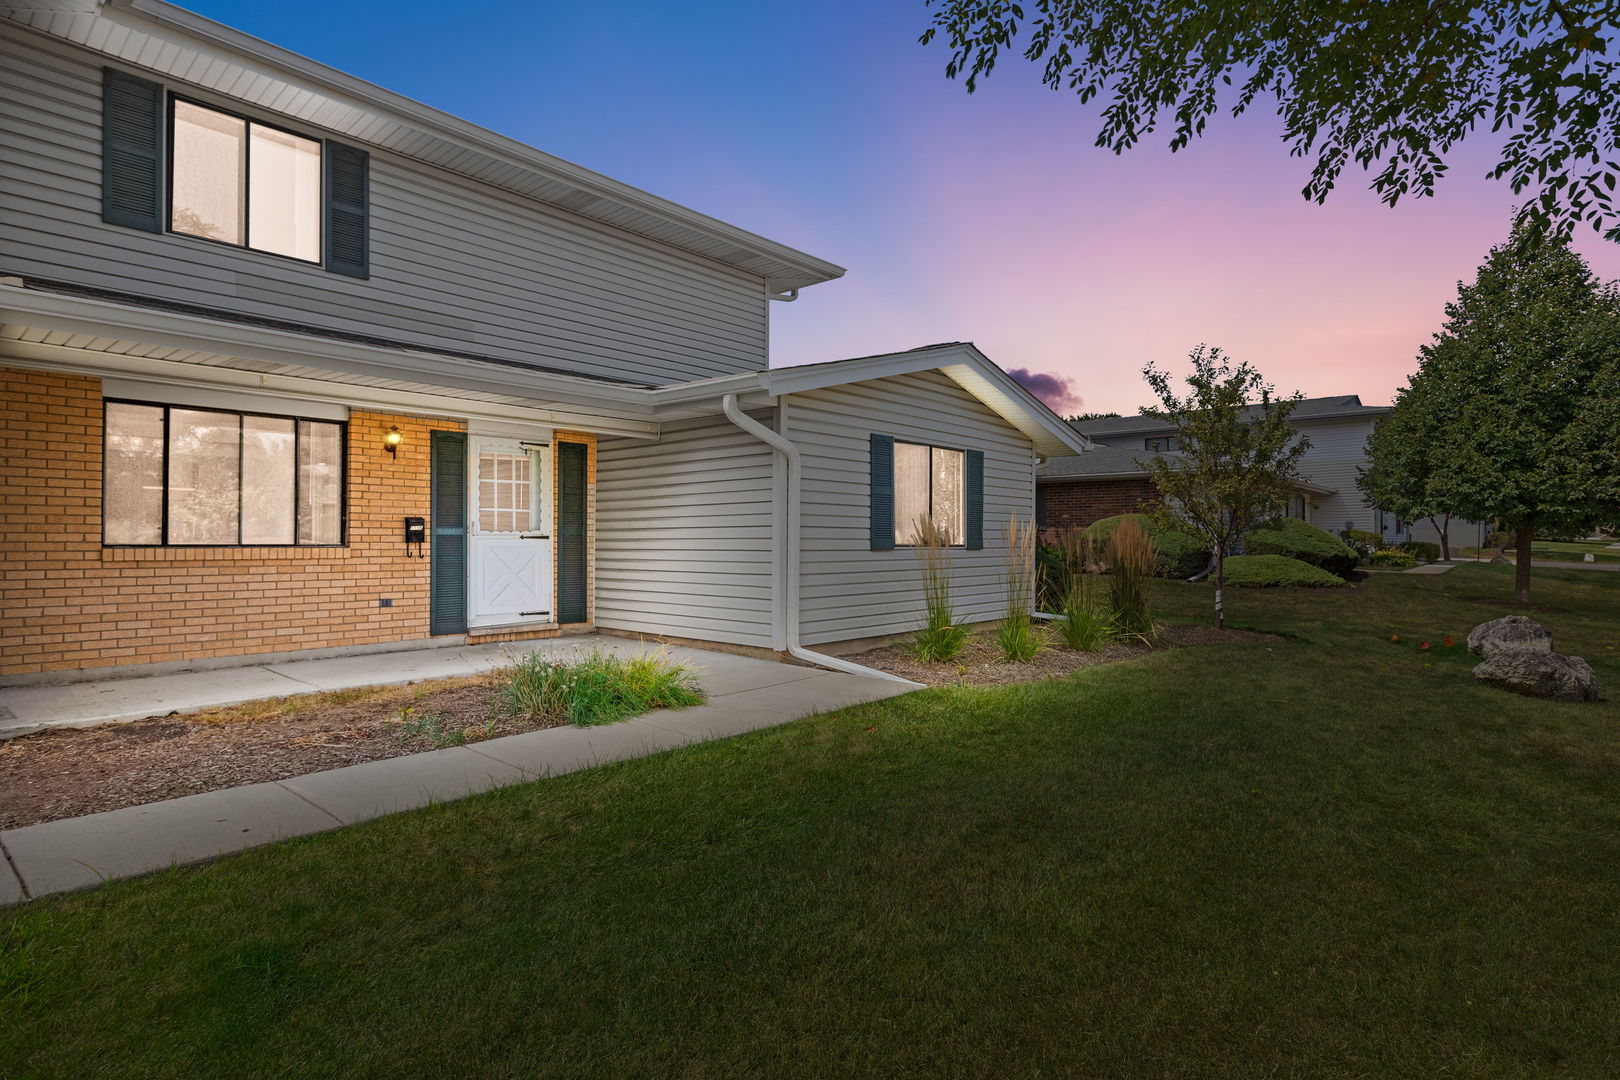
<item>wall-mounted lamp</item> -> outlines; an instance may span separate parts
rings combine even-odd
[[[397,449],[403,440],[403,435],[396,426],[391,426],[383,437],[383,442],[385,450],[391,455],[396,455]]]

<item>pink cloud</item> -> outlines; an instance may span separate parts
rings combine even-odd
[[[1010,369],[1006,372],[1013,379],[1040,399],[1054,411],[1062,415],[1078,412],[1084,400],[1073,388],[1073,382],[1070,378],[1020,367]]]

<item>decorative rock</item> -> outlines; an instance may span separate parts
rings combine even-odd
[[[1584,659],[1542,651],[1509,648],[1495,652],[1473,670],[1475,677],[1488,684],[1504,690],[1529,696],[1569,701],[1595,701],[1598,696],[1598,682],[1594,671]]]
[[[1477,625],[1468,635],[1467,648],[1469,653],[1490,658],[1503,651],[1520,650],[1544,654],[1552,653],[1552,636],[1543,626],[1524,616],[1511,615]]]

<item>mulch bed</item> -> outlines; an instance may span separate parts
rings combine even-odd
[[[1094,652],[1080,652],[1068,649],[1056,640],[1026,663],[1005,662],[995,641],[994,630],[972,633],[959,656],[948,663],[930,664],[916,660],[908,643],[889,645],[847,657],[852,661],[931,686],[1002,686],[1062,676],[1086,667],[1145,655],[1153,650],[1142,643],[1116,643]],[[1168,625],[1160,628],[1159,647],[1263,642],[1280,640],[1272,635],[1246,630],[1199,625]]]
[[[553,726],[557,723],[496,715],[496,683],[487,675],[392,687],[376,687],[275,699],[214,710],[162,716],[83,729],[52,729],[0,742],[0,828],[12,828],[437,749],[459,738],[469,742]]]

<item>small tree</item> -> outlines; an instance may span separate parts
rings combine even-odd
[[[1356,485],[1371,503],[1408,521],[1427,518],[1434,526],[1439,537],[1442,559],[1450,561],[1449,524],[1452,517],[1446,484],[1451,476],[1444,456],[1449,453],[1443,416],[1438,412],[1431,382],[1415,375],[1397,397],[1394,408],[1377,423],[1367,443],[1368,467],[1357,474]]]
[[[1224,559],[1251,527],[1284,511],[1298,477],[1297,464],[1310,444],[1292,430],[1287,421],[1302,395],[1280,398],[1249,364],[1233,365],[1220,350],[1201,345],[1189,355],[1193,370],[1185,379],[1189,390],[1184,398],[1173,391],[1169,375],[1150,364],[1143,374],[1161,404],[1149,414],[1174,424],[1179,430],[1180,458],[1155,457],[1142,462],[1161,497],[1153,515],[1161,524],[1193,532],[1213,554],[1217,624],[1224,627]]]

